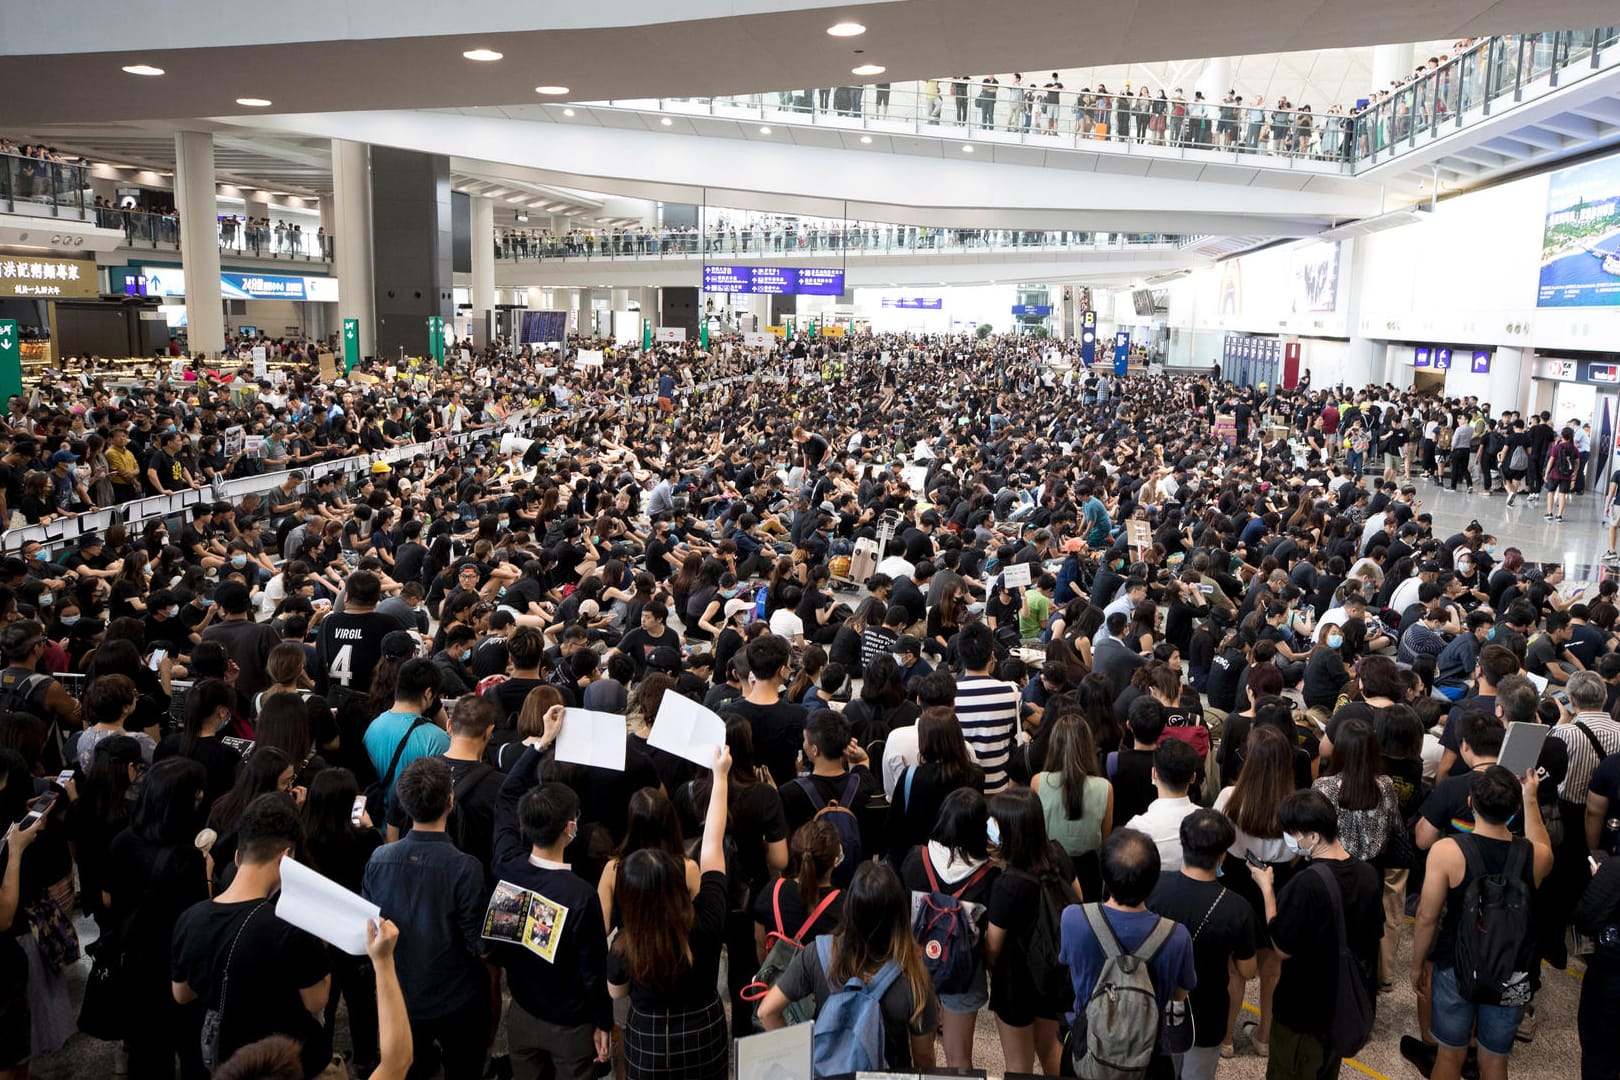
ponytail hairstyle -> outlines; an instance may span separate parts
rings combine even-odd
[[[817,818],[806,823],[792,835],[790,847],[790,862],[797,867],[795,874],[801,901],[808,911],[813,909],[822,897],[822,883],[832,872],[843,856],[840,839],[835,827],[827,819]]]

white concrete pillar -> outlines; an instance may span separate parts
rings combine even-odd
[[[1193,88],[1195,92],[1202,92],[1206,102],[1219,103],[1233,87],[1231,83],[1231,59],[1226,57],[1216,57],[1205,60]]]
[[[349,140],[333,140],[331,149],[334,189],[333,203],[334,219],[328,230],[334,241],[333,271],[339,282],[339,319],[353,318],[359,321],[359,351],[362,358],[376,354],[376,324],[372,256],[372,234],[368,148],[365,144]]]
[[[216,356],[224,348],[225,328],[222,305],[218,240],[214,147],[211,133],[182,131],[176,133],[175,203],[180,222],[181,254],[185,278],[189,352]]]
[[[1373,48],[1371,86],[1372,90],[1388,90],[1391,84],[1406,79],[1414,70],[1414,47],[1411,43],[1379,45]]]
[[[470,250],[471,263],[470,298],[474,343],[480,346],[488,344],[496,304],[494,244],[494,205],[491,199],[473,196],[470,201]]]
[[[613,288],[611,293],[610,311],[629,311],[631,292],[628,288]]]

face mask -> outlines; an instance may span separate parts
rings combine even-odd
[[[1298,856],[1309,857],[1307,850],[1303,847],[1298,839],[1292,834],[1284,832],[1282,838],[1285,847],[1291,856]]]
[[[232,566],[238,568],[244,567],[248,561],[246,555],[235,555],[237,556],[232,556],[231,561]]]
[[[204,597],[201,602],[202,607],[205,609],[212,607],[214,603],[214,599]]]
[[[39,605],[42,607],[49,607],[53,605],[54,601],[54,597],[50,594],[42,594],[39,598]]]
[[[43,549],[42,549],[36,553],[37,560],[43,562],[48,561],[48,553]]]
[[[77,623],[82,616],[72,615],[70,616],[62,616],[60,620],[63,625],[67,626],[71,626]]]
[[[1487,641],[1491,641],[1496,637],[1497,631],[1494,626],[1487,632],[1486,639]]]
[[[994,817],[987,818],[986,831],[988,841],[993,846],[1000,847],[1001,837],[998,822]]]
[[[472,653],[472,649],[469,648],[462,651],[459,658],[464,662],[470,660]]]
[[[166,613],[168,617],[173,618],[178,616],[179,612],[179,605],[173,605],[168,608]]]
[[[1331,635],[1325,640],[1328,647],[1335,650],[1341,648],[1343,644],[1343,640],[1342,636],[1336,635]]]
[[[901,654],[895,653],[896,654],[891,654],[897,664],[903,668],[906,667],[905,657]]]

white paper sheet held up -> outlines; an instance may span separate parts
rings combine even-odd
[[[281,893],[276,906],[278,917],[351,955],[362,956],[366,954],[366,923],[380,917],[379,907],[289,857],[284,857],[281,863]]]
[[[714,750],[725,742],[725,723],[717,714],[677,693],[667,692],[663,696],[648,742],[649,746],[661,749],[706,768],[713,766]]]
[[[622,772],[625,768],[626,746],[625,718],[617,714],[567,707],[563,727],[556,743],[555,756],[558,761],[598,767]]]
[[[1032,580],[1030,563],[1015,563],[1007,566],[1003,571],[1003,580],[1008,588],[1026,587],[1030,585]]]

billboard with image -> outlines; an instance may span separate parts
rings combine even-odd
[[[1552,173],[1549,183],[1537,299],[1537,307],[1591,307],[1620,305],[1620,156],[1613,156]]]

